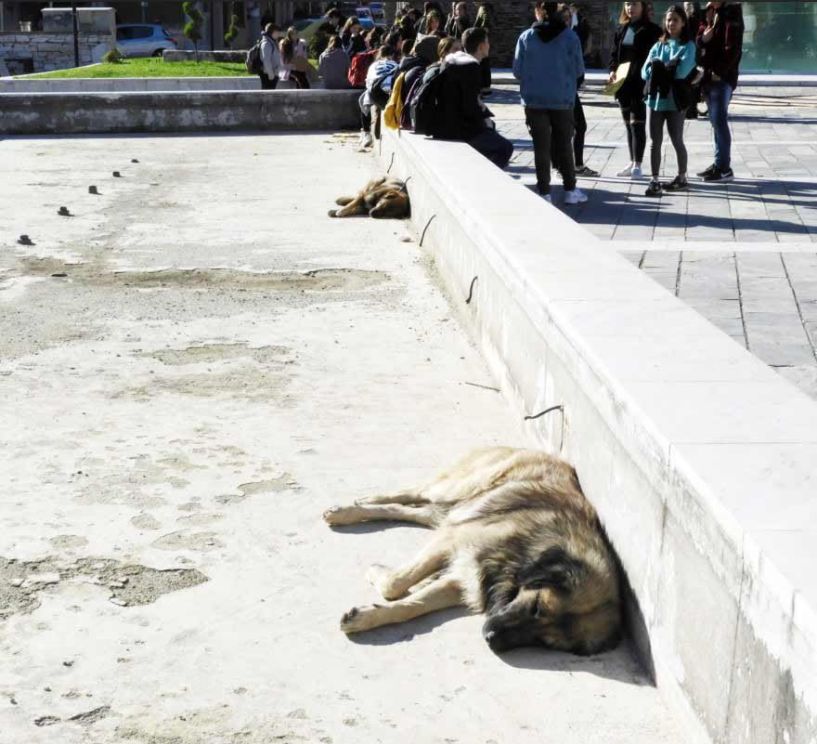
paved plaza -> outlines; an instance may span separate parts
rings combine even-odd
[[[629,160],[620,113],[612,101],[593,86],[582,94],[588,126],[585,162],[602,174],[598,179],[580,179],[579,185],[591,197],[585,205],[563,208],[565,212],[624,255],[733,338],[812,396],[817,397],[817,126],[817,87],[739,87],[732,108],[734,183],[708,185],[694,178],[689,193],[664,195],[660,200],[644,196],[647,180],[632,182],[614,176]],[[514,141],[516,151],[509,171],[527,185],[535,182],[531,143],[525,127],[517,89],[502,83],[490,105],[497,115],[500,130]],[[687,122],[685,138],[689,153],[691,175],[709,165],[712,159],[711,129],[707,120]],[[674,151],[665,135],[662,178],[670,181],[676,171]],[[554,172],[554,202],[561,201],[560,177]]]

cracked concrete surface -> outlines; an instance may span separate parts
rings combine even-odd
[[[437,284],[432,263],[400,221],[332,220],[324,215],[336,196],[356,190],[373,175],[374,161],[355,152],[347,137],[320,135],[0,139],[0,205],[0,270],[0,471],[5,475],[0,514],[0,744],[265,744],[281,742],[616,743],[641,744],[689,740],[626,646],[600,657],[580,658],[529,649],[494,657],[480,638],[481,619],[452,611],[349,640],[337,628],[342,612],[374,595],[364,576],[369,563],[404,561],[427,539],[421,530],[403,526],[332,533],[319,517],[329,505],[422,481],[473,446],[529,443],[525,430],[501,395]],[[16,242],[27,233],[34,246]],[[74,217],[57,215],[64,204]]]

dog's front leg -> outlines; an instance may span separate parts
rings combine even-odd
[[[440,610],[463,604],[463,593],[458,581],[450,576],[444,576],[405,598],[385,605],[372,605],[356,607],[345,613],[341,620],[341,630],[348,634],[358,633],[386,625],[400,623]]]
[[[340,506],[332,507],[323,514],[324,519],[330,526],[340,526],[356,524],[371,521],[402,521],[415,523],[425,526],[434,526],[436,518],[434,510],[429,505],[416,507],[397,504],[368,504],[362,503],[349,506]]]
[[[367,573],[367,577],[371,584],[377,588],[383,598],[387,600],[395,600],[405,596],[413,586],[444,568],[449,561],[451,544],[449,537],[444,532],[435,534],[434,539],[422,549],[420,553],[409,563],[393,571],[384,566],[376,565],[371,567]]]

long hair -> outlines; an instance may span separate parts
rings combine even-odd
[[[293,59],[294,53],[294,45],[290,37],[284,37],[280,43],[280,49],[282,60],[286,65]]]
[[[662,24],[663,32],[660,41],[665,42],[669,41],[671,37],[667,29],[666,22],[666,16],[671,13],[677,15],[681,19],[682,25],[682,29],[679,38],[680,44],[687,44],[690,40],[688,18],[684,9],[680,4],[674,4],[669,7],[664,15],[664,20]]]
[[[643,0],[634,0],[639,2],[642,8],[642,14],[641,18],[643,21],[647,21],[651,20],[652,10],[652,4]],[[625,3],[623,3],[619,19],[619,24],[624,25],[630,22],[630,20],[625,11]]]

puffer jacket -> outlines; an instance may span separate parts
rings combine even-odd
[[[440,100],[434,137],[442,139],[469,141],[482,132],[486,126],[486,119],[492,115],[480,100],[481,81],[480,66],[476,58],[466,52],[460,51],[447,56],[444,61],[440,94]]]

